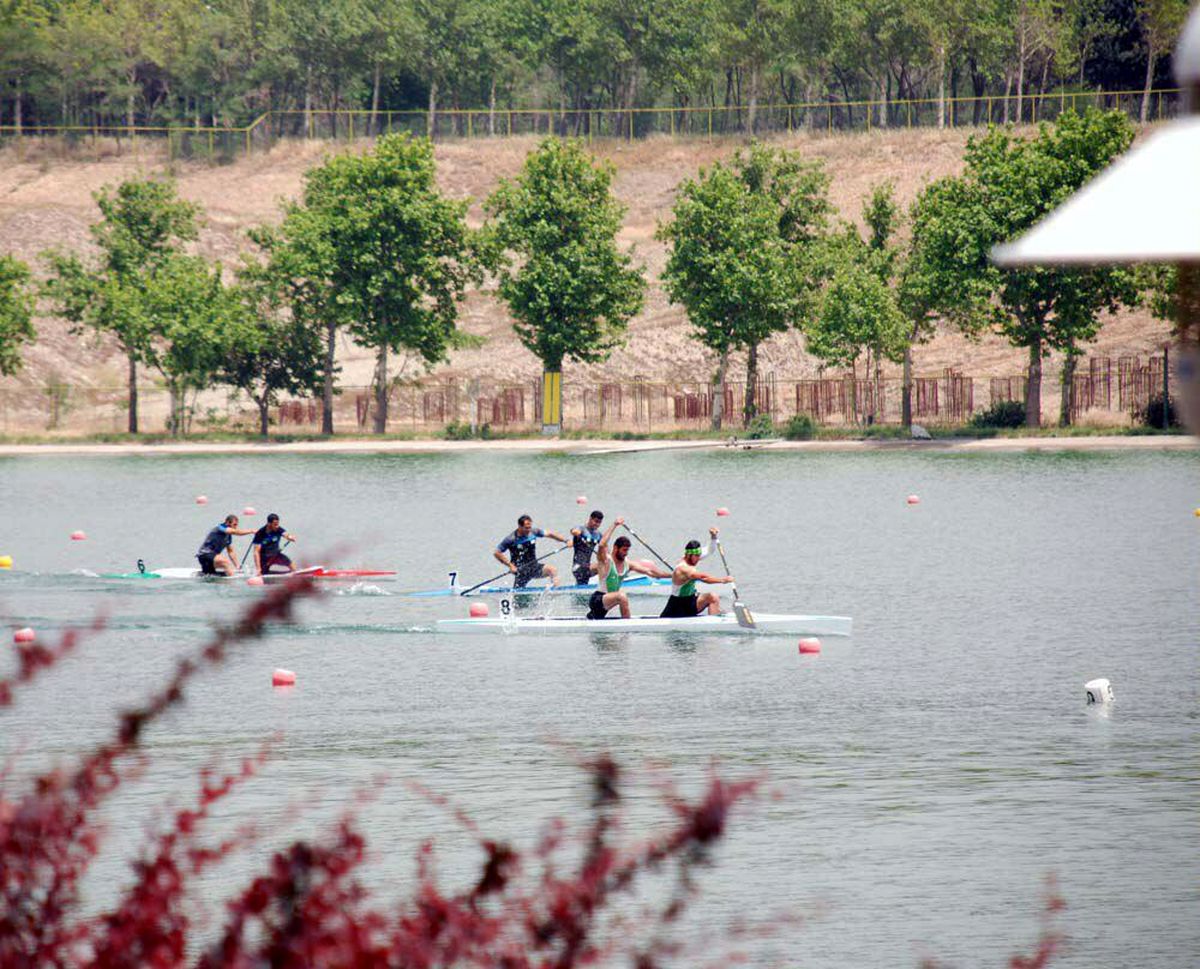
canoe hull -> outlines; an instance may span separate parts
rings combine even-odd
[[[397,573],[393,571],[344,569],[328,569],[317,566],[286,573],[270,573],[262,577],[269,582],[284,581],[290,578],[298,578],[343,581],[394,579]],[[131,573],[105,574],[100,577],[107,579],[138,580],[195,580],[214,581],[243,580],[249,577],[249,573],[236,573],[232,576],[220,575],[204,575],[198,568],[180,567],[176,568],[164,568]]]
[[[541,635],[578,632],[595,633],[688,633],[754,635],[851,636],[852,622],[850,617],[755,613],[756,629],[741,627],[733,614],[680,619],[645,616],[623,619],[592,620],[580,617],[496,618],[468,618],[441,620],[436,623],[438,632],[455,633],[527,633]]]
[[[564,585],[551,588],[541,585],[532,585],[517,589],[508,586],[485,586],[467,593],[466,597],[471,598],[485,596],[505,596],[525,600],[544,595],[561,596],[565,595],[588,596],[599,589],[598,583],[592,583],[585,585]],[[621,588],[630,595],[669,598],[671,591],[671,581],[645,578],[626,581]],[[425,598],[462,596],[464,590],[454,587],[409,593],[410,596]]]

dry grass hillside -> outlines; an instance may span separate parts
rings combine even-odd
[[[630,327],[628,344],[602,366],[570,368],[568,379],[634,377],[704,379],[714,363],[690,336],[683,310],[668,303],[656,280],[667,253],[653,237],[658,222],[668,216],[675,186],[702,166],[731,154],[737,146],[733,141],[661,141],[597,144],[593,150],[616,167],[615,192],[628,208],[622,239],[648,267],[651,285],[645,309]],[[29,149],[22,160],[11,146],[0,155],[0,252],[12,252],[36,266],[39,252],[49,247],[89,248],[88,226],[98,215],[91,195],[101,187],[134,175],[163,171],[165,161],[150,150],[89,160],[61,159],[47,149]],[[333,149],[326,143],[282,143],[269,153],[217,168],[193,162],[172,166],[181,195],[202,205],[205,215],[198,251],[234,264],[249,226],[278,219],[281,201],[298,196],[303,173]],[[968,132],[923,130],[827,136],[795,135],[776,142],[824,162],[832,177],[832,198],[843,217],[858,221],[860,204],[873,185],[885,179],[894,180],[899,201],[906,206],[928,180],[958,171]],[[0,384],[9,388],[42,386],[51,374],[80,385],[119,387],[124,377],[123,365],[111,348],[69,335],[61,321],[42,319],[37,344],[27,350],[25,372]],[[472,295],[464,310],[464,328],[487,338],[484,348],[455,353],[443,373],[505,380],[533,378],[539,363],[513,338],[503,307],[487,292]],[[514,175],[535,143],[532,137],[442,144],[437,147],[438,179],[449,194],[473,198],[472,219],[482,218],[479,204],[501,177]],[[1024,356],[993,337],[974,344],[949,331],[918,351],[917,371],[934,374],[951,365],[973,375],[1017,374],[1023,370]],[[1168,328],[1145,313],[1121,313],[1107,322],[1092,352],[1145,354],[1163,343]],[[799,336],[787,333],[771,341],[763,353],[765,367],[783,378],[809,375],[816,369]],[[370,382],[371,360],[365,351],[346,343],[341,354],[344,385]]]

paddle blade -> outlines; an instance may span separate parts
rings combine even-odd
[[[733,605],[735,615],[739,625],[744,628],[756,629],[757,625],[749,608],[743,603],[739,601],[735,601]]]

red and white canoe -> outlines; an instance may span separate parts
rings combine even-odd
[[[388,570],[328,568],[323,566],[314,566],[289,573],[270,573],[262,577],[265,581],[272,582],[296,578],[340,581],[395,580],[397,571]],[[101,578],[128,580],[198,580],[215,581],[236,579],[243,580],[249,577],[249,573],[237,573],[233,576],[217,575],[205,575],[197,568],[176,567],[124,573],[102,574]]]

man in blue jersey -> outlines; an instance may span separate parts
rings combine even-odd
[[[547,577],[551,586],[557,585],[557,572],[553,565],[544,565],[537,561],[536,538],[547,537],[565,544],[567,539],[552,531],[545,531],[533,527],[531,516],[526,514],[519,517],[516,530],[505,537],[494,550],[494,557],[514,575],[514,588],[523,588],[533,579]]]
[[[291,559],[281,550],[281,541],[294,542],[295,536],[285,531],[277,514],[272,513],[267,516],[266,524],[255,533],[252,542],[252,547],[257,574],[264,575],[272,573],[289,573],[295,570]]]
[[[217,575],[223,572],[226,576],[233,576],[238,570],[238,566],[231,553],[233,537],[253,534],[253,529],[240,529],[238,515],[230,514],[219,524],[210,530],[196,555],[202,575]]]
[[[588,584],[596,568],[592,563],[592,558],[602,538],[600,530],[604,517],[600,510],[593,510],[585,524],[571,530],[573,550],[573,574],[576,584],[581,585]]]

